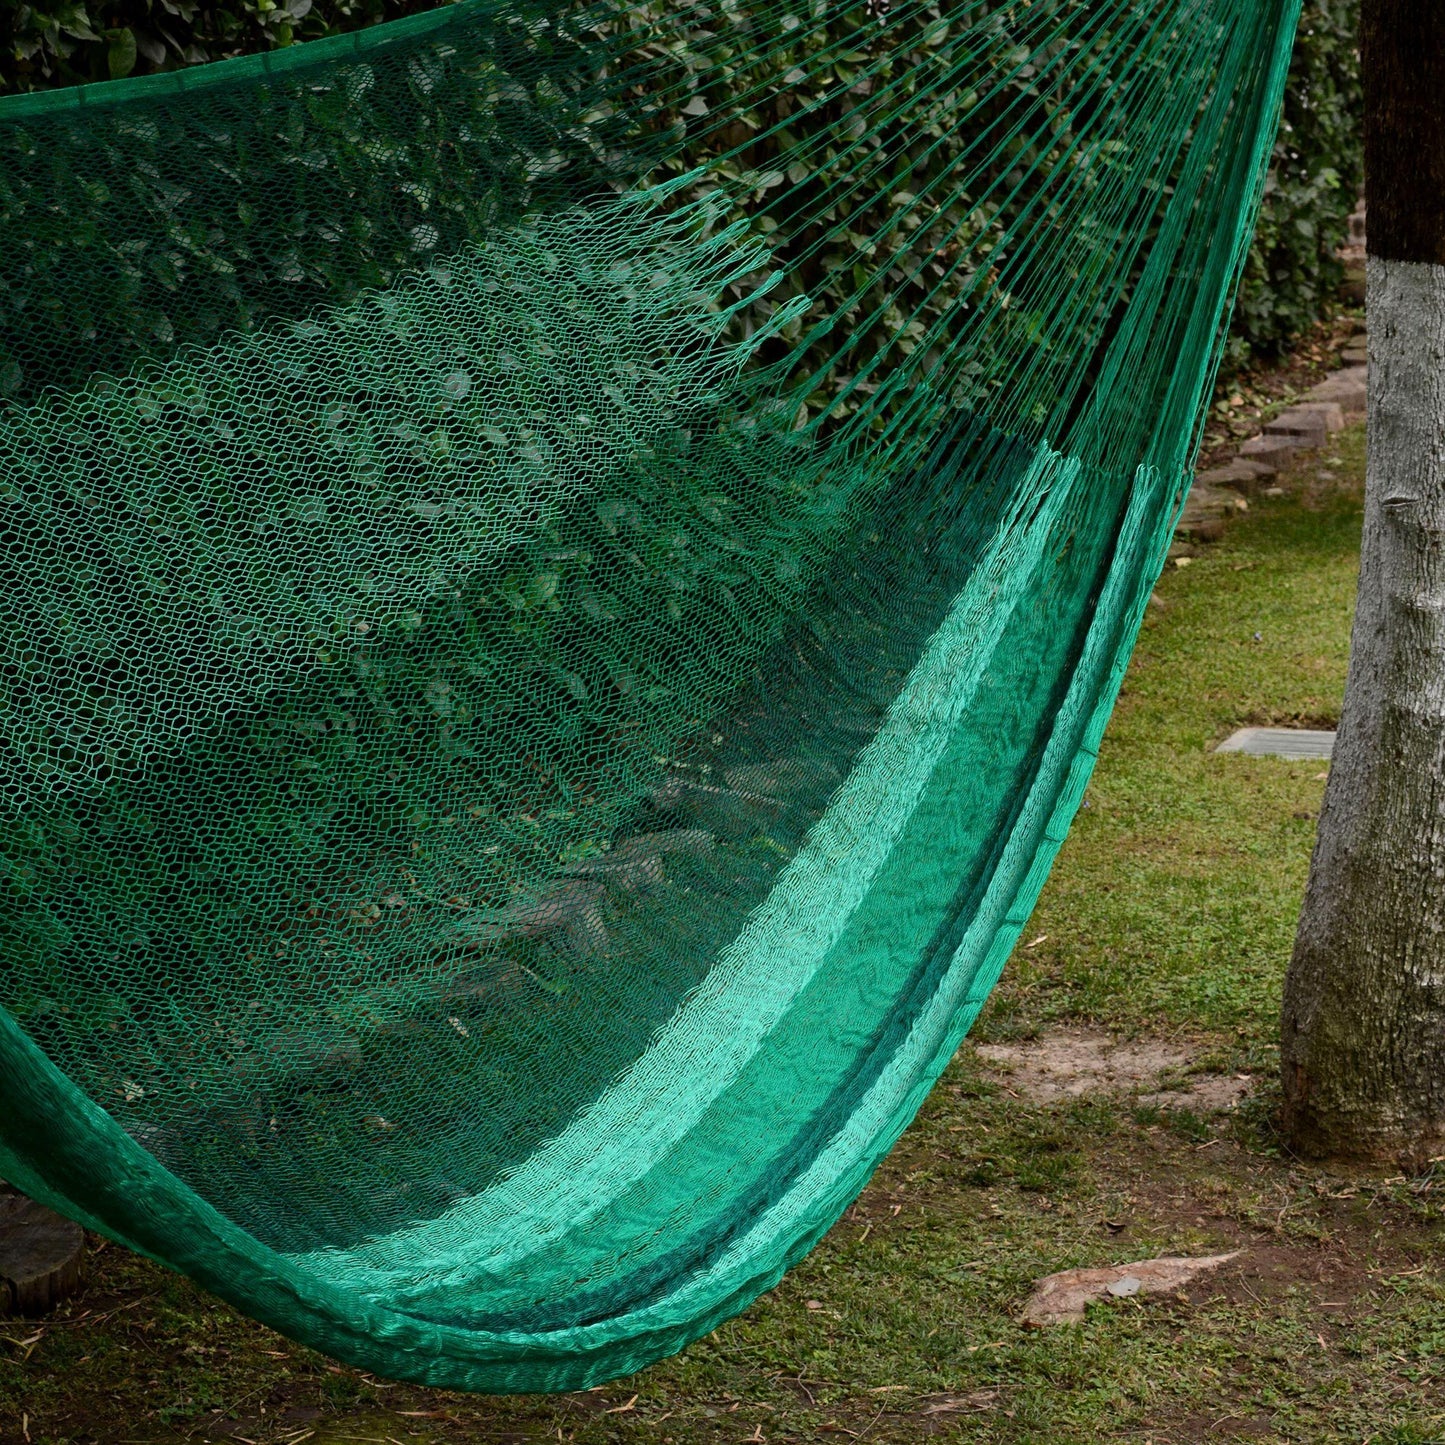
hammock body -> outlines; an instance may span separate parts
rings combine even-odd
[[[0,102],[0,481],[8,626],[0,643],[0,818],[6,898],[0,932],[0,1175],[87,1225],[183,1271],[290,1336],[378,1373],[473,1390],[569,1390],[640,1368],[742,1310],[835,1222],[906,1125],[988,996],[1079,803],[1183,494],[1276,127],[1298,0],[1054,0],[946,5],[633,7],[464,0],[441,11],[254,59]]]

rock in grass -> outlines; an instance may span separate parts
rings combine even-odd
[[[1161,1257],[1112,1267],[1074,1269],[1051,1274],[1039,1280],[1023,1309],[1019,1322],[1037,1328],[1082,1320],[1089,1301],[1143,1294],[1169,1293],[1179,1289],[1197,1277],[1237,1257],[1239,1250],[1207,1257]]]

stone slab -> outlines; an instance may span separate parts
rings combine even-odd
[[[1282,758],[1288,760],[1330,760],[1336,735],[1334,731],[1253,727],[1240,729],[1218,745],[1217,752]]]
[[[1296,404],[1280,415],[1280,421],[1286,416],[1298,415],[1319,417],[1327,433],[1337,433],[1344,430],[1346,423],[1343,409],[1339,403],[1331,399],[1315,399]]]
[[[1270,464],[1255,459],[1239,458],[1223,466],[1196,473],[1195,485],[1214,486],[1229,486],[1249,490],[1275,475],[1276,469]]]
[[[1266,437],[1277,436],[1297,439],[1301,449],[1318,449],[1325,445],[1328,435],[1325,419],[1316,413],[1292,409],[1265,423],[1264,431]]]
[[[1297,438],[1277,435],[1261,435],[1249,439],[1241,446],[1239,455],[1243,457],[1265,459],[1275,466],[1287,465],[1302,448]]]
[[[1368,380],[1368,365],[1361,364],[1343,367],[1327,376],[1323,382],[1317,384],[1307,395],[1315,396],[1318,392],[1342,385],[1366,384]]]
[[[1337,404],[1345,415],[1363,415],[1367,407],[1367,368],[1357,367],[1338,372],[1310,390],[1307,395],[1313,402],[1331,402]]]
[[[1212,543],[1222,539],[1225,530],[1223,516],[1219,514],[1210,515],[1204,514],[1183,517],[1175,528],[1175,536],[1188,541],[1203,543]]]

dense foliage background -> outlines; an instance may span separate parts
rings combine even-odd
[[[1359,0],[1306,0],[1265,202],[1237,306],[1230,358],[1237,363],[1253,352],[1269,355],[1323,314],[1337,296],[1344,275],[1336,253],[1345,241],[1347,222],[1363,187],[1362,102],[1357,35]]]
[[[1362,181],[1360,76],[1356,37],[1358,0],[1307,0],[1264,210],[1239,300],[1229,359],[1236,364],[1255,354],[1272,354],[1326,311],[1338,296],[1343,273],[1337,257]],[[0,94],[172,69],[353,29],[430,7],[434,0],[35,0],[0,0]]]

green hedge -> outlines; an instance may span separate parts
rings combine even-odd
[[[1253,354],[1271,355],[1330,308],[1343,276],[1336,255],[1363,178],[1360,133],[1361,96],[1355,30],[1359,0],[1308,0],[1263,214],[1240,296],[1228,361],[1238,364]],[[430,7],[431,0],[81,0],[0,1],[0,94],[176,68],[356,28]]]
[[[167,70],[272,48],[357,28],[432,7],[436,0],[261,0],[19,0],[0,0],[0,93],[53,87]]]
[[[1229,359],[1236,364],[1254,352],[1265,355],[1277,353],[1289,339],[1326,313],[1339,294],[1343,273],[1336,254],[1346,239],[1348,220],[1363,186],[1362,99],[1356,35],[1360,0],[1306,0],[1286,99],[1284,122],[1276,147],[1264,207],[1238,301]]]

